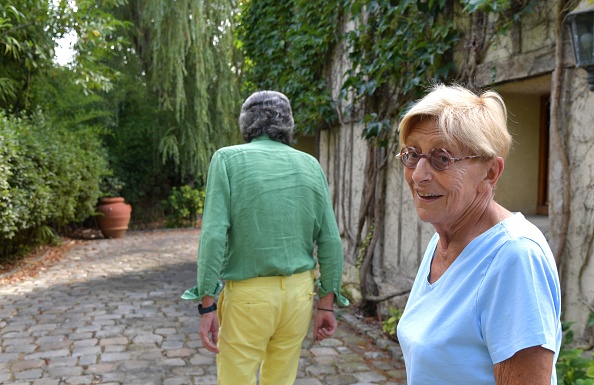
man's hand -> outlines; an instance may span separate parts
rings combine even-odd
[[[337,328],[337,322],[334,313],[327,310],[332,310],[335,296],[332,292],[319,299],[317,306],[318,309],[328,309],[326,310],[317,310],[315,315],[314,322],[313,338],[314,342],[318,342],[333,335]]]
[[[314,342],[318,342],[333,335],[337,328],[337,322],[334,313],[332,312],[321,310],[317,310],[314,320],[314,324],[313,335]]]
[[[202,342],[203,347],[212,352],[218,355],[219,351],[217,345],[218,341],[219,323],[216,311],[212,311],[201,316],[199,331],[199,335]],[[202,307],[205,308],[212,306],[216,300],[212,297],[207,295],[202,300]]]
[[[199,334],[203,347],[212,352],[218,355],[219,351],[217,346],[218,338],[219,324],[216,311],[215,311],[202,315],[200,323]]]

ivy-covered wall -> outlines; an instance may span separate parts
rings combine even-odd
[[[591,96],[574,79],[581,70],[573,70],[562,19],[569,3],[561,0],[464,0],[457,2],[438,0],[393,2],[386,0],[314,1],[294,0],[280,3],[269,0],[250,0],[241,14],[252,23],[240,34],[246,59],[250,64],[246,74],[249,87],[278,89],[286,93],[293,103],[297,127],[316,136],[319,160],[327,174],[345,249],[345,291],[368,313],[385,310],[391,305],[402,306],[433,228],[418,221],[400,165],[394,158],[398,148],[395,132],[400,114],[435,81],[458,82],[475,89],[494,88],[507,97],[511,110],[524,115],[515,121],[517,153],[509,157],[505,168],[515,169],[496,197],[514,210],[534,205],[534,199],[527,195],[514,200],[515,186],[529,181],[533,185],[538,153],[536,138],[543,134],[535,128],[543,118],[541,96],[550,95],[549,227],[549,239],[560,267],[565,301],[564,316],[584,331],[587,315],[593,307],[594,290],[586,278],[594,268],[590,262],[594,241],[594,220],[587,200],[593,179],[589,148],[594,141],[586,127],[591,120]]]
[[[571,46],[563,22],[564,13],[569,9],[560,7],[558,1],[541,2],[518,22],[509,25],[509,33],[488,37],[485,29],[479,35],[475,26],[462,31],[454,54],[457,75],[474,74],[465,82],[479,88],[493,88],[503,95],[510,110],[510,127],[514,133],[514,150],[507,160],[501,188],[495,197],[511,209],[533,214],[536,176],[539,140],[538,126],[546,113],[550,113],[549,142],[548,199],[549,215],[539,217],[537,223],[541,224],[558,262],[562,285],[564,320],[575,322],[574,329],[577,336],[585,338],[593,334],[587,325],[588,316],[594,309],[594,223],[594,206],[591,202],[591,195],[594,190],[594,131],[591,123],[594,119],[594,94],[587,89],[585,70],[574,68]],[[371,272],[377,290],[369,296],[392,306],[404,306],[406,299],[405,292],[410,286],[427,243],[434,231],[431,226],[418,221],[408,187],[403,178],[401,166],[394,158],[394,152],[388,154],[384,183],[383,226],[379,240],[374,246]],[[345,286],[354,297],[361,295],[358,284],[360,277],[360,250],[347,240],[356,232],[357,218],[362,206],[367,169],[368,143],[362,139],[363,125],[360,121],[353,121],[320,133],[320,160],[329,177],[329,183],[336,196],[335,208],[345,241],[346,257]],[[470,26],[476,15],[465,14],[458,9],[455,24]],[[344,56],[337,55],[333,67],[337,73],[346,66]],[[468,47],[474,44],[484,48],[469,55]],[[360,247],[365,249],[370,238],[363,238]],[[548,104],[539,103],[540,97],[548,98]],[[363,234],[371,233],[367,226]],[[481,43],[476,38],[487,39]]]

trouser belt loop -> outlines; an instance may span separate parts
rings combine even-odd
[[[282,290],[285,290],[286,287],[285,282],[286,284],[285,280],[286,281],[285,277],[281,277],[281,286]]]

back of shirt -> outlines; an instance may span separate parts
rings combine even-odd
[[[267,136],[261,136],[246,144],[219,149],[213,157],[209,172],[199,258],[205,255],[211,260],[221,258],[221,278],[227,280],[240,280],[262,276],[285,276],[315,269],[317,262],[313,259],[314,241],[318,244],[318,253],[322,258],[342,259],[342,246],[330,200],[326,178],[317,160],[311,156],[281,143],[270,140]]]

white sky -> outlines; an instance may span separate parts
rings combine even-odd
[[[76,32],[71,31],[62,38],[56,41],[57,45],[55,49],[55,53],[54,60],[57,64],[64,66],[68,65],[74,61],[74,54],[75,54],[73,46],[77,38]]]
[[[74,31],[71,31],[62,38],[56,40],[57,45],[55,49],[55,53],[54,60],[57,64],[64,66],[69,64],[74,61],[74,43],[78,37]],[[68,6],[72,8],[75,12],[77,9],[75,1],[71,0],[68,2]],[[59,3],[59,0],[52,0],[52,4],[56,7]]]

